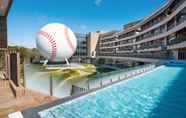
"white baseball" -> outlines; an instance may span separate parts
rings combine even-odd
[[[64,61],[64,60],[69,58],[73,55],[76,50],[77,46],[77,40],[74,34],[71,29],[66,26],[62,24],[56,23],[50,23],[52,24],[48,24],[41,28],[41,29],[38,34],[36,41],[36,44],[37,48],[39,51],[43,56],[51,61]]]

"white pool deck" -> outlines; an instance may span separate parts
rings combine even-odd
[[[8,115],[9,118],[24,118],[21,112],[19,111],[17,112],[15,112]]]

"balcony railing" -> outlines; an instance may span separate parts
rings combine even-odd
[[[178,25],[184,22],[185,20],[186,22],[186,15],[184,15],[180,16],[180,17],[177,21],[177,25]]]
[[[157,48],[163,45],[160,43],[157,44],[149,45],[142,46],[136,49],[146,49]]]
[[[185,40],[186,42],[186,36],[184,37],[182,37],[176,38],[168,42],[168,45],[172,45],[184,42]]]
[[[178,2],[174,5],[176,6],[172,7],[171,11],[173,12],[174,11],[181,5],[186,1],[186,0],[177,0]]]
[[[135,53],[127,55],[130,57],[143,58],[147,58],[160,59],[167,59],[168,58],[168,54],[164,53],[156,53],[158,54],[154,53]]]
[[[138,66],[126,69],[118,70],[119,71],[114,71],[107,73],[100,74],[95,76],[91,78],[87,81],[87,89],[83,89],[86,90],[92,89],[105,86],[112,84],[116,82],[119,82],[126,79],[142,74],[145,72],[147,72],[152,70],[157,66],[153,65],[149,64],[149,65]]]
[[[176,5],[174,6],[170,9],[170,13],[169,16],[171,14],[179,8],[179,6],[183,4],[186,0],[176,0],[176,3],[172,3]],[[151,23],[148,23],[150,24],[141,29],[143,30],[143,31],[159,23],[160,22],[162,22],[165,18],[166,20],[166,17],[162,17],[162,19],[160,20],[155,21],[155,23],[152,19]],[[152,21],[153,21],[153,22],[152,23]]]
[[[137,53],[133,52],[135,53],[109,53],[111,54],[104,53],[100,53],[101,56],[108,56],[113,57],[111,56],[116,57],[129,57],[138,58],[142,58],[157,59],[171,59],[172,57],[171,53],[170,53],[166,51],[162,51],[154,53],[149,52]]]

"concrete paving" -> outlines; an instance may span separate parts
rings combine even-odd
[[[26,89],[26,91],[29,91],[29,94],[25,94],[27,95],[20,97],[22,98],[15,98],[13,93],[9,85],[8,80],[0,80],[0,118],[7,118],[8,116],[8,114],[18,111],[23,111],[21,110],[27,109],[32,107],[36,107],[36,106],[48,103],[54,100],[56,100],[56,98],[42,94],[37,92],[31,91]]]

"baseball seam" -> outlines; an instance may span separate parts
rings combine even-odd
[[[54,39],[54,37],[50,34],[44,31],[40,31],[39,34],[45,37],[50,43],[52,49],[51,50],[51,60],[54,60],[56,56],[57,51],[57,47],[56,42]]]
[[[68,28],[66,27],[63,29],[65,30],[65,34],[67,41],[68,45],[69,45],[72,52],[74,52],[75,48],[73,44],[70,39],[69,34]]]

